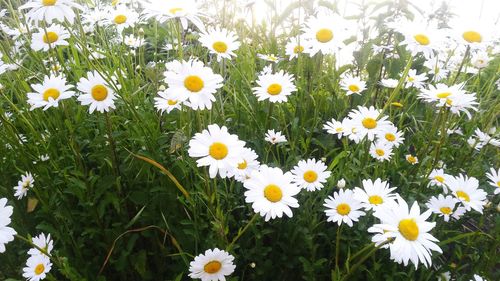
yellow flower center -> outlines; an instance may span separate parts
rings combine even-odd
[[[94,100],[98,101],[102,101],[106,99],[108,95],[108,89],[103,85],[97,85],[91,88],[91,94]]]
[[[407,157],[407,161],[412,164],[415,164],[417,161],[416,157],[410,155],[410,156]]]
[[[204,270],[205,272],[211,274],[213,274],[218,273],[222,266],[221,262],[214,260],[212,261],[211,261],[206,264],[205,263]]]
[[[467,31],[462,34],[463,39],[470,43],[478,43],[482,42],[482,38],[481,34],[475,31]]]
[[[403,237],[410,241],[415,241],[418,237],[419,233],[419,229],[414,219],[404,219],[399,222],[398,228]]]
[[[396,136],[394,134],[390,133],[386,133],[385,135],[385,139],[388,141],[392,142],[396,140]]]
[[[446,104],[450,106],[452,105],[453,101],[451,99],[447,98],[446,100]]]
[[[499,181],[496,183],[499,188],[500,186],[500,181]]]
[[[322,43],[326,43],[332,40],[333,38],[333,34],[332,30],[324,28],[317,31],[316,36],[317,41],[321,42]]]
[[[274,83],[270,85],[269,85],[267,90],[268,94],[273,95],[273,96],[276,95],[280,94],[282,90],[282,86],[280,84]]]
[[[224,159],[227,155],[228,153],[228,149],[226,145],[222,143],[218,142],[214,142],[209,148],[209,155],[215,159],[218,160]]]
[[[437,96],[439,98],[446,98],[452,94],[449,92],[441,92],[443,93],[438,93]]]
[[[35,272],[36,275],[40,275],[41,274],[45,271],[45,267],[44,264],[38,264],[35,268],[34,272]]]
[[[171,8],[169,11],[170,13],[174,15],[178,12],[182,11],[183,9],[184,8],[176,7],[175,8]]]
[[[468,194],[460,190],[456,192],[457,197],[462,200],[468,202],[470,202],[470,198]]]
[[[50,31],[45,34],[44,34],[42,39],[44,43],[49,44],[53,43],[57,41],[59,37],[55,32]]]
[[[114,18],[114,22],[117,24],[122,24],[126,22],[127,21],[127,17],[124,15],[118,15]]]
[[[297,54],[298,53],[302,53],[304,51],[304,47],[302,46],[298,45],[294,47],[293,52]]]
[[[49,98],[51,98],[55,100],[57,100],[60,95],[60,91],[54,88],[48,88],[43,94],[43,98],[45,101],[49,101]]]
[[[179,102],[176,100],[169,99],[167,102],[169,106],[170,104],[172,106],[177,104]]]
[[[226,43],[221,41],[214,42],[212,46],[215,51],[219,53],[225,53],[227,51],[228,47]]]
[[[414,37],[415,41],[416,41],[421,45],[425,45],[423,46],[429,45],[430,41],[428,37],[426,35],[422,34],[416,34]]]
[[[56,4],[57,0],[42,0],[42,5],[45,6],[54,6]]]
[[[264,197],[271,202],[275,203],[280,201],[282,198],[282,191],[279,186],[278,186],[274,184],[270,184],[266,186],[264,190]]]
[[[245,159],[243,162],[239,163],[237,167],[238,167],[238,169],[242,170],[247,168],[247,162]]]
[[[448,215],[452,213],[452,209],[449,207],[441,207],[440,209],[441,213]]]
[[[369,200],[369,203],[374,205],[378,205],[383,203],[383,201],[382,197],[381,197],[377,195],[374,195],[370,196],[368,200]]]
[[[365,128],[370,129],[374,129],[377,125],[377,121],[375,119],[371,118],[367,117],[369,118],[365,118],[362,120],[362,124]]]
[[[444,179],[445,181],[444,177],[437,175],[439,176],[435,176],[434,179],[439,182],[442,183],[444,183]]]
[[[189,75],[191,76],[186,77],[184,81],[184,85],[189,91],[194,92],[198,92],[203,89],[204,85],[204,81],[198,76],[194,75]]]
[[[348,86],[348,89],[353,92],[357,92],[361,89],[356,85],[352,84]]]
[[[382,149],[376,149],[375,151],[378,156],[384,156],[385,155],[385,151]]]
[[[349,205],[345,203],[338,204],[336,209],[338,214],[342,215],[343,216],[348,215],[350,213],[351,209]]]
[[[338,133],[339,133],[343,131],[343,128],[339,127],[334,130]]]
[[[311,183],[315,182],[317,180],[318,176],[318,175],[315,171],[309,170],[303,174],[303,178],[306,182]]]

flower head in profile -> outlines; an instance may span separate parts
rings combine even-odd
[[[26,172],[25,174],[21,176],[21,180],[17,182],[19,183],[14,188],[15,192],[14,196],[16,196],[18,200],[19,200],[26,196],[29,189],[34,187],[34,180],[33,176],[30,172]]]
[[[294,197],[299,193],[300,189],[293,181],[293,175],[289,172],[283,173],[282,169],[269,167],[265,165],[262,165],[259,170],[253,171],[249,179],[244,182],[244,187],[248,190],[244,192],[245,198],[245,202],[252,203],[253,212],[259,213],[268,222],[270,219],[281,218],[284,214],[289,217],[293,217],[292,208],[299,208],[298,200]]]
[[[11,222],[11,216],[13,212],[13,206],[7,206],[7,198],[0,198],[0,254],[6,251],[5,245],[14,240],[14,235],[18,234],[14,229],[8,226]]]
[[[220,250],[217,248],[211,249],[204,251],[206,252],[197,256],[190,264],[189,272],[190,271],[189,276],[194,279],[200,279],[203,281],[216,281],[220,280],[222,281],[226,280],[225,278],[233,273],[236,267],[233,262],[235,257],[223,250]]]
[[[50,254],[53,249],[53,241],[50,234],[46,235],[42,233],[37,236],[32,238],[32,243],[38,247],[44,250],[49,254]],[[45,255],[41,251],[36,248],[33,248],[28,251],[28,254],[32,256],[39,255]]]
[[[496,170],[493,168],[491,168],[489,172],[490,173],[486,173],[487,178],[490,180],[489,183],[489,184],[495,188],[494,193],[495,194],[499,194],[500,192],[500,169]]]
[[[188,27],[189,22],[195,25],[199,30],[203,32],[205,31],[205,27],[203,23],[200,18],[201,14],[199,10],[199,5],[197,1],[193,0],[171,0],[167,1],[163,0],[146,0],[144,7],[144,16],[149,19],[153,18],[157,20],[161,23],[164,23],[165,21],[178,19],[185,31]]]

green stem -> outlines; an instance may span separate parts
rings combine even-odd
[[[335,260],[335,269],[338,269],[338,264],[340,252],[340,239],[341,235],[342,223],[337,229],[336,239],[336,243]]]
[[[393,239],[389,239],[387,240],[381,244],[375,247],[368,253],[362,258],[349,270],[348,270],[347,274],[342,277],[341,281],[345,281],[350,279],[348,278],[362,265],[365,260],[369,258],[379,249],[383,246],[393,241]],[[371,246],[375,245],[373,243],[369,245]]]
[[[245,226],[241,231],[239,231],[237,235],[226,248],[226,252],[227,250],[229,252],[232,248],[237,240],[243,235],[254,222],[257,218],[259,215],[257,212]]]

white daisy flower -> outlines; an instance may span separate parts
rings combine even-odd
[[[313,57],[316,53],[320,52],[325,55],[334,53],[340,48],[345,46],[343,42],[348,36],[347,25],[346,21],[338,15],[329,13],[321,13],[316,16],[312,16],[308,18],[302,30],[303,32],[303,37],[309,45],[308,52]]]
[[[451,191],[452,194],[463,204],[467,211],[471,211],[471,208],[481,213],[486,202],[487,193],[481,189],[479,189],[479,182],[476,178],[467,176],[462,174],[457,175],[459,176],[451,177],[447,178],[447,186]]]
[[[319,190],[324,187],[324,184],[330,176],[331,172],[326,170],[328,167],[321,161],[317,161],[314,159],[300,160],[297,165],[290,171],[294,176],[294,183],[298,185],[299,187],[308,191],[312,191]]]
[[[483,132],[478,128],[475,129],[474,134],[478,141],[477,148],[477,150],[479,150],[487,144],[490,144],[497,147],[500,147],[500,140],[492,137],[487,133]]]
[[[226,29],[222,28],[214,28],[209,30],[205,33],[201,33],[199,40],[203,46],[209,49],[210,53],[217,55],[217,60],[221,61],[222,58],[231,59],[233,56],[236,57],[235,51],[239,48],[240,44],[237,37],[235,33]]]
[[[487,178],[490,180],[489,184],[494,187],[495,187],[494,194],[499,194],[500,192],[500,169],[496,170],[493,168],[491,168],[489,172],[490,173],[486,173]]]
[[[448,183],[447,179],[451,177],[453,177],[452,176],[445,173],[443,169],[433,169],[429,175],[428,179],[431,181],[428,184],[428,186],[435,186],[442,187],[444,192],[444,193],[448,193],[447,183]]]
[[[345,128],[343,123],[335,120],[336,119],[332,118],[331,121],[327,121],[323,126],[323,129],[327,131],[327,133],[334,135],[338,135],[337,136],[339,140],[343,135],[345,131]]]
[[[417,156],[414,156],[410,154],[406,154],[408,155],[405,155],[405,159],[408,160],[406,161],[412,165],[415,165],[419,163]]]
[[[417,74],[417,71],[413,69],[410,69],[406,78],[405,87],[406,88],[414,87],[419,89],[424,88],[425,82],[428,78],[426,74],[425,73]]]
[[[116,98],[115,92],[108,82],[105,80],[103,76],[96,71],[89,71],[86,78],[82,77],[79,81],[77,85],[77,89],[83,94],[78,97],[78,101],[80,101],[82,105],[90,105],[89,109],[89,113],[92,113],[96,110],[102,113],[104,112],[108,112],[115,107],[114,101]]]
[[[491,59],[486,51],[479,51],[472,55],[471,59],[471,63],[474,67],[478,69],[482,69],[488,66],[488,62],[489,63]]]
[[[146,18],[154,18],[163,24],[166,20],[179,19],[184,30],[188,29],[188,22],[193,23],[199,30],[203,32],[205,28],[200,18],[199,5],[197,1],[193,0],[171,0],[167,1],[163,0],[149,0],[144,2],[144,14]]]
[[[298,57],[300,54],[309,52],[307,48],[311,45],[307,43],[305,38],[297,37],[292,37],[287,43],[285,47],[285,51],[286,55],[290,58],[288,59],[291,60]]]
[[[71,23],[73,23],[75,18],[75,14],[72,8],[83,10],[83,7],[71,0],[31,0],[18,8],[19,10],[30,9],[26,14],[29,20],[35,22],[44,21],[50,23],[55,20],[62,22],[66,20]]]
[[[432,212],[438,214],[441,218],[442,216],[447,223],[450,218],[450,216],[458,220],[466,211],[464,207],[458,207],[455,209],[456,204],[460,201],[449,195],[445,197],[441,194],[437,197],[431,197],[426,205]]]
[[[34,179],[31,173],[30,172],[26,172],[25,174],[21,176],[21,180],[17,182],[19,183],[14,188],[15,191],[14,196],[19,200],[26,196],[29,189],[34,187]]]
[[[282,169],[269,167],[263,164],[258,171],[256,170],[252,172],[250,179],[244,182],[244,187],[248,190],[244,193],[245,197],[245,202],[252,203],[252,207],[254,212],[258,213],[268,221],[277,217],[280,218],[285,214],[289,217],[294,217],[291,208],[299,208],[298,200],[294,196],[298,194],[300,189],[297,185],[293,183],[293,175],[289,172],[283,173]]]
[[[396,88],[399,82],[398,80],[389,78],[387,79],[381,79],[379,83],[382,86],[388,88]]]
[[[133,35],[126,35],[123,40],[124,44],[133,49],[136,49],[141,47],[145,45],[146,43],[145,39],[142,37],[137,37]]]
[[[167,92],[165,91],[162,91],[158,92],[159,97],[154,98],[155,102],[154,107],[162,113],[165,111],[169,114],[173,109],[181,110],[181,105],[182,103],[177,100],[172,98],[172,94],[167,94]]]
[[[118,32],[122,33],[124,29],[131,27],[133,28],[139,21],[139,14],[133,10],[128,8],[124,5],[117,5],[116,8],[109,9],[107,19],[103,22],[110,26],[115,26]]]
[[[372,143],[370,147],[370,151],[369,152],[371,156],[379,161],[385,161],[390,160],[391,157],[393,153],[392,152],[392,146],[386,142],[381,142],[377,141],[373,143]]]
[[[215,178],[218,173],[222,178],[226,178],[228,171],[242,162],[241,151],[245,144],[244,142],[239,140],[237,135],[228,134],[228,129],[224,126],[220,127],[216,124],[208,125],[208,130],[205,130],[201,133],[196,133],[194,137],[190,140],[188,152],[190,157],[198,158],[197,163],[198,167],[209,166],[209,174],[211,178]]]
[[[376,134],[383,130],[392,125],[387,116],[380,116],[382,110],[375,109],[372,105],[370,108],[359,106],[357,110],[355,109],[350,112],[348,116],[350,117],[356,128],[356,132],[359,136],[360,139],[362,139],[366,136],[370,141],[374,140]]]
[[[272,130],[268,130],[266,134],[265,135],[265,140],[271,143],[271,144],[275,144],[280,143],[287,142],[286,136],[282,135],[282,132],[278,131],[274,132],[276,131],[273,129]]]
[[[393,125],[391,125],[385,127],[377,133],[376,138],[376,140],[380,142],[384,142],[391,145],[392,146],[397,148],[398,147],[402,144],[404,140],[403,134],[400,130],[399,132],[397,127]]]
[[[48,256],[42,255],[36,255],[29,257],[26,263],[26,267],[23,268],[23,276],[29,281],[37,281],[42,280],[46,278],[46,274],[51,270],[52,264]]]
[[[254,95],[256,95],[259,101],[262,101],[267,99],[271,102],[277,102],[279,103],[287,101],[287,97],[297,90],[296,86],[293,83],[294,79],[293,75],[287,73],[282,70],[276,73],[274,73],[265,71],[260,74],[256,82],[258,86],[252,88]]]
[[[18,234],[14,229],[8,226],[11,222],[11,216],[13,212],[13,206],[6,206],[7,202],[7,198],[0,198],[0,254],[6,251],[5,245],[14,240],[14,235]]]
[[[242,161],[235,167],[234,167],[228,171],[228,176],[229,178],[234,176],[237,181],[242,182],[250,178],[252,171],[259,169],[260,165],[259,161],[257,160],[258,156],[254,150],[245,147],[241,150],[240,154]]]
[[[273,54],[262,54],[258,53],[257,56],[257,57],[261,59],[272,63],[276,63],[280,61],[281,59],[281,58]]]
[[[397,187],[391,187],[387,181],[382,181],[379,177],[374,181],[368,179],[362,181],[362,185],[363,189],[356,187],[354,189],[354,198],[359,201],[360,201],[364,209],[368,211],[380,207],[385,207],[393,203],[396,197],[396,194],[392,193]]]
[[[69,44],[66,39],[70,38],[70,34],[65,28],[58,24],[52,24],[44,29],[40,29],[40,31],[32,34],[31,48],[35,51],[47,51],[51,48],[55,48],[57,46],[66,46]]]
[[[196,59],[192,59],[188,61],[173,61],[166,64],[167,71],[164,73],[165,81],[168,85],[166,92],[169,95],[170,99],[176,100],[185,104],[195,110],[211,109],[212,103],[216,100],[214,95],[218,89],[222,87],[223,78],[218,74],[214,74],[211,68],[204,66],[203,62]]]
[[[452,86],[448,86],[439,82],[436,86],[428,85],[429,89],[422,89],[420,93],[418,94],[418,98],[422,99],[427,102],[430,103],[436,102],[436,107],[441,107],[445,106],[450,108],[450,111],[456,114],[462,111],[470,118],[469,109],[478,111],[475,105],[477,105],[476,98],[474,93],[468,94],[463,88],[465,83],[457,84]]]
[[[346,76],[341,79],[340,85],[342,89],[346,91],[346,95],[348,96],[354,94],[361,95],[361,91],[362,92],[367,89],[366,88],[366,82],[362,81],[359,77],[347,76]]]
[[[216,248],[212,250],[211,249],[204,251],[206,252],[195,257],[195,258],[190,264],[189,272],[190,271],[189,276],[194,279],[200,279],[203,281],[216,281],[218,280],[225,281],[227,276],[233,273],[236,267],[233,262],[235,257],[223,250],[218,250],[220,249]]]
[[[38,247],[45,250],[49,255],[53,249],[53,241],[50,234],[46,235],[42,233],[37,236],[32,238],[32,243]],[[40,252],[37,248],[33,248],[28,251],[28,254],[32,256],[39,255],[44,255],[44,253]]]
[[[417,55],[418,53],[422,53],[425,58],[429,58],[433,56],[435,50],[441,48],[441,42],[443,37],[439,31],[434,27],[426,22],[427,23],[417,22],[402,22],[398,24],[396,30],[404,35],[405,39],[398,44],[402,45],[406,45],[407,50],[409,50],[413,55]]]
[[[398,263],[402,263],[406,266],[410,260],[417,268],[419,263],[423,263],[427,268],[432,264],[431,255],[431,250],[442,253],[441,249],[435,242],[440,242],[428,232],[435,227],[436,223],[426,221],[432,213],[429,209],[421,215],[418,203],[414,202],[410,210],[407,204],[402,198],[398,197],[396,204],[392,204],[391,208],[377,208],[373,215],[381,220],[381,224],[375,224],[374,227],[385,230],[386,239],[394,239],[389,245],[391,255],[391,259]]]
[[[365,212],[361,211],[362,206],[360,202],[354,198],[354,194],[352,190],[346,189],[342,189],[337,193],[336,191],[333,196],[328,196],[323,205],[326,207],[325,214],[328,216],[327,221],[337,222],[339,226],[344,222],[350,227],[353,227],[353,222],[357,222],[361,216],[365,215]]]
[[[30,110],[33,110],[37,108],[43,107],[43,110],[46,110],[51,107],[58,107],[58,102],[62,100],[70,98],[74,95],[74,91],[69,90],[74,86],[66,84],[66,78],[60,76],[56,76],[52,75],[50,76],[45,76],[43,82],[40,84],[35,84],[31,85],[31,86],[35,92],[27,93],[28,98],[28,102],[31,106]]]
[[[484,278],[476,274],[474,274],[473,277],[474,278],[469,280],[471,281],[486,281]]]
[[[491,42],[495,39],[495,33],[494,28],[497,26],[493,23],[469,19],[463,17],[459,17],[450,23],[452,27],[453,25],[454,36],[459,44],[469,46],[472,50],[483,49]]]

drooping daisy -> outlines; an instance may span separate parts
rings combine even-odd
[[[55,20],[57,20],[62,23],[66,20],[71,23],[73,23],[75,18],[75,14],[72,8],[83,10],[83,7],[78,4],[74,1],[70,0],[31,0],[18,8],[20,10],[29,9],[26,15],[30,21],[38,22],[43,21],[50,23]]]
[[[294,176],[294,181],[299,187],[308,191],[320,190],[324,185],[328,178],[332,173],[326,169],[329,168],[321,161],[317,161],[314,159],[300,160],[298,163],[291,171]]]
[[[117,5],[117,7],[109,10],[107,20],[104,22],[111,26],[115,26],[118,32],[122,33],[124,29],[135,26],[138,22],[139,18],[139,14],[133,10],[128,8],[124,5]]]
[[[396,197],[394,193],[391,192],[398,188],[396,187],[391,187],[387,181],[382,181],[379,177],[374,181],[368,179],[362,181],[362,185],[363,189],[356,187],[354,189],[354,198],[359,201],[360,201],[363,207],[366,211],[380,207],[384,207],[393,203]]]
[[[436,186],[443,187],[443,191],[448,194],[447,183],[447,179],[452,176],[445,173],[443,169],[435,169],[430,172],[428,179],[430,180],[428,186]]]
[[[5,245],[14,240],[14,235],[18,233],[12,228],[7,226],[11,223],[11,216],[13,212],[13,206],[6,206],[7,202],[7,198],[0,198],[0,254],[6,251]]]
[[[302,30],[303,32],[303,38],[305,38],[309,44],[308,53],[312,56],[319,52],[325,55],[334,53],[335,51],[344,46],[343,41],[348,37],[348,27],[346,21],[336,14],[324,13],[315,16],[311,16],[306,22]]]
[[[343,77],[340,83],[342,89],[346,91],[346,95],[348,96],[354,94],[356,94],[361,95],[361,91],[362,93],[366,88],[366,82],[362,81],[359,77],[348,76],[344,76],[346,77]]]
[[[35,51],[41,51],[39,50],[47,51],[51,48],[55,48],[57,46],[67,46],[69,43],[65,40],[71,37],[68,31],[64,29],[65,28],[58,24],[52,24],[44,29],[40,29],[40,31],[32,34],[31,48]]]
[[[414,202],[410,210],[408,205],[403,199],[399,197],[395,204],[391,205],[391,208],[379,208],[374,212],[374,216],[380,219],[382,223],[373,225],[386,231],[383,235],[388,239],[394,239],[389,247],[391,254],[391,259],[398,263],[402,263],[406,266],[410,260],[417,268],[419,263],[423,263],[427,268],[432,264],[431,255],[431,250],[442,253],[441,249],[435,242],[440,242],[428,232],[435,227],[436,223],[426,221],[432,213],[429,209],[421,215],[418,203]]]
[[[14,188],[15,192],[14,196],[19,200],[26,196],[28,189],[33,188],[34,184],[34,179],[31,173],[30,172],[26,172],[25,174],[21,176],[21,180],[17,182],[19,183]]]
[[[471,211],[471,208],[481,213],[486,202],[487,193],[481,189],[479,189],[479,182],[476,178],[467,176],[462,174],[458,174],[460,175],[453,177],[449,177],[447,181],[447,185],[453,195],[463,204],[467,211]]]
[[[343,123],[338,121],[333,118],[332,117],[331,121],[327,121],[323,126],[323,129],[327,131],[327,133],[334,135],[338,135],[337,136],[339,140],[343,135],[345,131],[345,128]]]
[[[387,79],[381,79],[379,83],[382,86],[388,88],[396,88],[399,83],[399,81],[395,79],[389,78]]]
[[[464,83],[457,84],[452,86],[448,86],[439,82],[436,86],[430,85],[428,89],[422,89],[418,96],[421,99],[429,103],[436,102],[436,107],[444,107],[442,106],[450,107],[450,109],[453,113],[457,114],[461,111],[465,112],[470,119],[469,109],[476,110],[475,105],[477,105],[475,94],[467,94],[463,87],[464,87]]]
[[[133,49],[135,49],[134,50],[143,46],[147,43],[146,42],[144,38],[139,36],[137,37],[133,35],[126,35],[123,40],[124,44]]]
[[[427,23],[417,22],[403,22],[398,24],[396,30],[403,34],[405,38],[402,42],[398,43],[401,45],[406,45],[406,48],[414,55],[421,53],[427,58],[434,56],[434,51],[440,48],[441,43],[443,37],[439,31],[434,27],[426,22]]]
[[[470,110],[474,111],[478,110],[476,106],[478,105],[477,98],[475,93],[468,93],[462,92],[450,97],[446,102],[446,106],[450,108],[450,112],[455,114],[460,115],[461,112],[465,113],[468,118],[471,119],[471,114]]]
[[[190,140],[188,152],[190,157],[198,158],[197,163],[198,167],[209,166],[209,174],[211,178],[216,178],[217,173],[224,179],[227,175],[228,171],[242,162],[241,151],[245,144],[244,142],[239,140],[237,135],[228,134],[228,129],[224,126],[220,127],[216,124],[208,125],[208,130],[204,129],[202,133],[196,133],[194,137]]]
[[[296,86],[293,83],[294,79],[293,75],[287,73],[282,70],[276,73],[264,70],[259,76],[256,82],[258,86],[253,88],[253,92],[257,97],[260,102],[267,99],[271,102],[277,102],[279,103],[287,101],[287,97],[297,90]]]
[[[273,54],[262,54],[258,53],[257,56],[257,57],[261,59],[272,63],[276,63],[280,61],[281,59],[281,58]]]
[[[165,81],[169,85],[165,92],[174,100],[176,100],[185,104],[195,110],[211,109],[212,104],[215,100],[214,94],[222,85],[223,79],[221,75],[213,73],[212,69],[204,66],[203,62],[196,59],[192,59],[188,61],[173,61],[166,64],[167,71],[164,73]]]
[[[425,82],[428,78],[426,74],[425,73],[417,74],[417,71],[413,69],[410,69],[406,78],[405,88],[415,87],[416,88],[420,89],[424,87],[425,83]]]
[[[381,142],[377,141],[373,143],[372,143],[370,147],[370,151],[369,151],[371,156],[379,161],[383,161],[390,160],[391,157],[393,153],[392,152],[392,147],[391,145],[386,143],[387,142]]]
[[[26,267],[23,268],[23,276],[29,281],[37,281],[42,280],[46,278],[46,274],[51,270],[52,264],[48,256],[42,255],[35,255],[28,258],[26,263]]]
[[[449,195],[445,197],[441,194],[437,197],[431,197],[426,205],[433,212],[444,218],[445,221],[448,222],[450,218],[450,216],[458,220],[462,214],[463,215],[466,211],[464,207],[458,207],[455,209],[456,204],[460,201]]]
[[[266,134],[265,135],[265,140],[271,143],[271,144],[275,144],[280,143],[287,142],[286,136],[282,135],[282,132],[278,131],[274,132],[276,131],[273,129],[272,130],[268,130]]]
[[[402,144],[404,140],[403,134],[400,130],[399,132],[397,127],[393,125],[391,125],[385,127],[377,133],[376,137],[377,141],[382,142],[384,142],[393,146],[397,148],[398,147]]]
[[[244,182],[244,187],[248,190],[244,193],[245,197],[245,202],[252,203],[252,207],[254,212],[258,213],[268,221],[277,217],[281,218],[283,213],[289,217],[293,216],[291,208],[298,208],[299,206],[297,199],[294,196],[298,194],[300,189],[297,185],[293,183],[293,175],[289,172],[283,173],[282,169],[269,167],[263,164],[258,171],[256,170],[252,172],[250,179]]]
[[[175,109],[179,110],[181,109],[181,105],[182,103],[177,100],[172,98],[172,94],[167,94],[166,91],[162,91],[158,92],[159,97],[154,98],[155,102],[154,107],[162,113],[165,111],[168,113]]]
[[[486,173],[487,178],[490,180],[489,184],[494,187],[495,187],[494,194],[496,194],[500,193],[500,169],[496,170],[493,168],[491,168],[489,172],[490,173]]]
[[[488,66],[488,62],[489,63],[491,59],[486,51],[477,51],[471,58],[471,63],[474,67],[478,69],[482,69]]]
[[[353,227],[353,222],[357,222],[361,216],[365,215],[365,212],[360,210],[362,207],[360,202],[354,198],[354,194],[352,190],[346,189],[342,189],[337,192],[339,193],[335,192],[333,197],[329,196],[322,205],[326,207],[325,214],[328,216],[327,221],[337,222],[339,226],[344,222],[350,227]]]
[[[407,162],[411,164],[411,165],[415,165],[419,163],[417,156],[411,155],[412,154],[409,154],[405,155],[405,160],[406,158]]]
[[[348,116],[349,116],[356,127],[358,136],[362,139],[366,136],[370,141],[374,141],[375,136],[378,132],[393,124],[389,121],[387,116],[380,116],[382,110],[377,110],[372,106],[369,108],[361,106],[358,106],[358,108],[351,111]]]
[[[189,276],[194,279],[200,279],[203,281],[219,281],[217,280],[225,281],[227,276],[233,273],[236,267],[233,262],[235,257],[223,250],[219,250],[218,248],[212,249],[206,250],[204,254],[201,254],[195,257],[195,258],[190,264],[189,272],[190,271]]]
[[[44,250],[49,254],[50,254],[53,248],[53,241],[50,234],[46,235],[42,233],[37,236],[32,238],[32,243],[38,247]],[[28,254],[32,256],[39,255],[44,255],[44,253],[40,252],[37,248],[33,248],[28,251]]]
[[[307,48],[311,45],[307,43],[305,38],[297,37],[292,37],[288,42],[286,45],[285,50],[286,54],[289,58],[289,60],[291,60],[298,57],[300,54],[308,52]]]
[[[147,18],[154,18],[162,23],[168,20],[179,19],[184,30],[188,29],[188,22],[193,23],[202,33],[205,29],[204,25],[200,18],[199,5],[197,1],[193,0],[171,0],[167,1],[163,0],[149,0],[145,2],[144,13]]]
[[[102,113],[104,112],[108,112],[115,107],[114,101],[116,98],[115,92],[108,82],[105,80],[103,76],[96,71],[89,71],[86,78],[82,77],[79,81],[77,85],[77,89],[83,94],[77,97],[82,105],[90,105],[89,109],[89,113],[92,113],[96,110]]]
[[[242,160],[236,167],[234,167],[228,171],[228,177],[234,176],[237,181],[242,182],[250,178],[252,171],[259,169],[260,165],[259,161],[257,160],[258,156],[253,149],[244,147],[240,153]]]
[[[35,92],[27,93],[28,98],[28,102],[31,106],[30,110],[33,110],[37,108],[43,107],[43,110],[46,110],[51,107],[58,107],[58,102],[62,100],[70,98],[74,95],[74,91],[69,90],[74,86],[66,84],[66,78],[60,76],[56,76],[52,75],[50,76],[45,76],[43,82],[40,84],[35,84],[31,85],[31,86]]]
[[[223,28],[214,28],[209,30],[205,33],[201,33],[199,40],[201,44],[210,50],[210,53],[217,55],[217,60],[221,62],[221,58],[232,59],[230,58],[237,55],[233,52],[239,48],[240,44],[238,38],[234,32],[227,30]]]

